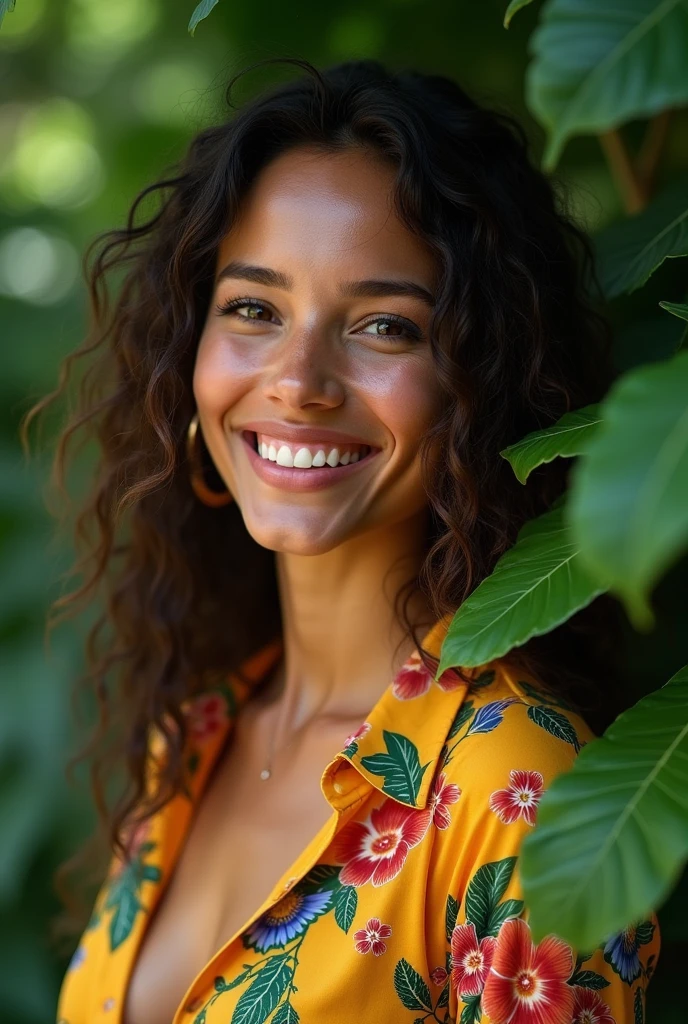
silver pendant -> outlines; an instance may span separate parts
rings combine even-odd
[[[271,774],[271,770],[269,768],[265,768],[260,772],[260,777],[262,780],[266,780],[270,778]]]

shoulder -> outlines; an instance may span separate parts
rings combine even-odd
[[[537,802],[546,788],[557,775],[571,768],[582,746],[595,737],[583,718],[539,681],[515,673],[497,660],[473,681],[447,735],[443,752],[442,767],[446,781],[460,787],[463,825],[468,815],[480,820],[495,814],[505,825],[523,817],[526,824],[533,824]]]

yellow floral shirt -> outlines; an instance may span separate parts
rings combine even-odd
[[[557,774],[570,768],[580,747],[593,736],[584,721],[534,679],[514,675],[499,659],[469,671],[470,684],[448,669],[437,682],[414,651],[356,732],[342,739],[342,749],[322,771],[321,790],[333,813],[253,914],[193,980],[177,1010],[172,1024],[450,1024],[642,1024],[645,1018],[645,993],[660,947],[655,915],[609,938],[592,952],[575,950],[553,935],[533,944],[519,882],[518,858],[522,839],[534,826],[540,797]],[[252,684],[279,655],[279,643],[260,652],[221,688],[189,701],[188,795],[180,794],[131,836],[132,864],[126,868],[115,857],[64,979],[57,1008],[60,1024],[121,1024],[128,981],[152,911],[163,895],[190,824],[192,811]],[[450,617],[437,623],[422,644],[437,658]]]

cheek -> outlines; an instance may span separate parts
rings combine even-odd
[[[193,390],[198,410],[208,418],[220,416],[237,401],[253,377],[255,369],[250,358],[244,353],[225,343],[223,339],[212,333],[204,333],[200,339],[195,362],[193,380]]]
[[[377,401],[377,413],[395,439],[395,448],[404,450],[411,460],[415,457],[419,440],[434,422],[440,407],[441,393],[433,364],[426,359],[409,361],[399,368],[386,383],[386,387],[379,393]]]

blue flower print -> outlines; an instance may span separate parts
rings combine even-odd
[[[644,921],[627,928],[609,938],[604,947],[604,958],[625,983],[630,985],[643,973],[639,953],[640,947],[650,942],[653,936],[655,926],[649,921]]]
[[[260,917],[245,933],[243,939],[245,947],[252,947],[261,953],[273,948],[282,948],[290,941],[304,932],[310,923],[332,908],[332,897],[329,891],[308,894],[294,891],[283,898]]]

